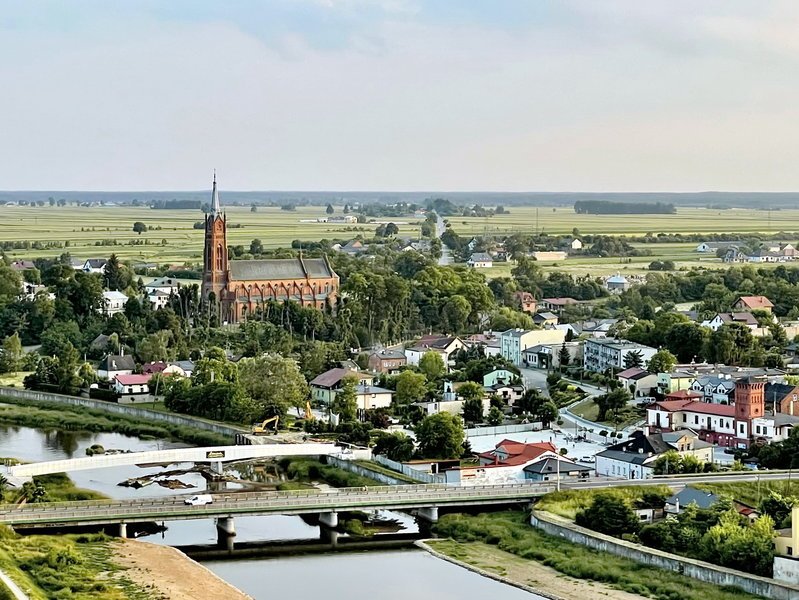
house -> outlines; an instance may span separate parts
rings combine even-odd
[[[168,366],[166,362],[160,361],[153,362],[149,362],[142,365],[141,370],[142,374],[151,375],[158,373],[162,373]]]
[[[720,242],[701,242],[695,249],[696,252],[705,253],[715,253],[721,249],[737,248],[743,245],[743,241],[724,241]]]
[[[778,581],[794,585],[799,585],[799,549],[799,505],[793,505],[791,512],[791,527],[778,530],[774,539],[775,553],[773,565],[773,578]]]
[[[491,268],[493,265],[493,258],[487,253],[473,253],[468,260],[467,263],[470,267],[475,268]]]
[[[483,386],[490,387],[499,383],[502,384],[508,384],[517,379],[519,379],[519,376],[512,372],[506,369],[497,369],[488,373],[483,376]]]
[[[613,275],[605,280],[605,286],[610,294],[620,294],[629,289],[631,285],[628,279],[620,274]]]
[[[746,255],[740,251],[737,247],[731,247],[726,250],[722,259],[724,263],[740,263],[747,262],[748,259]]]
[[[317,376],[309,383],[312,400],[330,405],[335,397],[336,392],[341,386],[342,380],[347,377],[355,377],[358,381],[357,385],[362,386],[371,386],[374,380],[374,376],[370,374],[344,368],[333,368]]]
[[[177,279],[170,277],[159,277],[144,285],[145,291],[148,295],[153,292],[158,291],[164,292],[168,295],[171,293],[177,293],[180,287],[180,283]]]
[[[678,492],[667,498],[664,509],[667,514],[681,514],[687,506],[694,504],[700,509],[707,509],[718,503],[720,498],[714,494],[697,489],[690,486],[687,486]]]
[[[535,325],[542,328],[548,328],[555,327],[559,323],[559,318],[556,314],[547,311],[535,314],[534,314],[532,318]]]
[[[98,378],[103,379],[112,380],[118,375],[128,375],[132,374],[136,366],[133,357],[128,355],[121,354],[119,355],[108,355],[103,358],[98,366],[97,371]]]
[[[565,342],[558,344],[539,344],[526,349],[522,353],[522,361],[525,366],[530,368],[551,369],[558,369],[562,366],[568,365],[561,365],[561,353],[564,346],[569,354],[569,365],[582,363],[582,343],[577,341]]]
[[[702,394],[705,402],[728,404],[732,401],[735,388],[735,383],[731,376],[722,374],[723,375],[698,375],[689,388],[692,391]]]
[[[634,432],[629,439],[613,445],[596,455],[596,472],[598,476],[621,477],[632,479],[646,479],[654,476],[654,463],[661,454],[672,450],[684,456],[691,455],[703,462],[713,462],[713,448],[711,444],[700,439],[694,431],[686,429],[682,431],[655,433],[647,435],[642,432]]]
[[[633,367],[617,373],[617,378],[623,388],[631,392],[634,397],[642,397],[651,395],[651,390],[657,386],[657,375],[637,367]]]
[[[500,352],[503,357],[515,365],[523,365],[523,358],[522,354],[526,349],[536,345],[549,343],[552,344],[562,344],[565,340],[565,332],[554,329],[548,329],[526,330],[518,328],[516,329],[510,329],[500,334]]]
[[[579,480],[589,478],[593,470],[590,466],[581,465],[563,457],[557,458],[547,457],[527,465],[523,469],[525,480],[538,481],[571,480]]]
[[[381,387],[370,385],[360,384],[356,386],[358,414],[359,418],[363,419],[365,411],[380,408],[387,408],[391,406],[394,394],[393,391]]]
[[[88,259],[82,264],[81,270],[87,273],[103,274],[107,260],[105,259]]]
[[[361,254],[367,250],[368,250],[368,246],[364,245],[363,242],[357,239],[349,240],[345,245],[337,244],[333,245],[332,248],[350,256],[355,256]]]
[[[757,319],[749,312],[735,312],[733,313],[718,313],[711,319],[707,321],[703,321],[701,325],[710,329],[716,331],[725,324],[735,323],[739,323],[743,324],[753,331],[759,327]]]
[[[537,302],[533,295],[529,292],[521,291],[516,291],[513,295],[514,303],[519,306],[520,310],[527,313],[534,314],[537,309]]]
[[[371,353],[368,357],[367,365],[369,370],[374,373],[385,373],[392,374],[396,373],[399,369],[407,364],[407,358],[403,350],[396,350],[384,349]]]
[[[18,260],[10,262],[10,266],[12,270],[20,272],[22,271],[35,269],[36,267],[34,262],[29,260]]]
[[[182,360],[176,361],[169,362],[167,367],[163,371],[164,374],[171,374],[182,377],[191,377],[195,368],[194,362],[190,360]]]
[[[657,349],[640,344],[622,340],[604,339],[587,339],[584,344],[583,353],[583,364],[585,369],[595,372],[603,373],[609,369],[614,370],[625,370],[625,359],[629,356],[634,356],[640,359],[640,364],[646,364],[657,351]]]
[[[128,296],[121,292],[117,291],[105,291],[102,293],[103,301],[103,305],[101,309],[104,315],[111,316],[123,312],[126,304],[128,300]]]
[[[445,336],[432,334],[421,337],[413,346],[405,349],[405,353],[407,360],[407,365],[417,366],[422,356],[428,352],[435,352],[441,355],[445,365],[449,364],[452,354],[466,347],[463,341],[456,336]]]
[[[787,414],[793,416],[799,416],[799,386],[795,386],[788,384],[769,382],[765,388],[765,403],[767,412]]]
[[[495,398],[500,400],[508,406],[512,406],[524,396],[526,389],[521,383],[515,384],[499,382],[489,386],[484,386],[485,393],[489,399]],[[490,401],[488,407],[490,410]]]
[[[173,294],[157,289],[151,291],[147,293],[147,298],[154,310],[158,310],[166,307],[169,303],[170,298]]]
[[[477,347],[481,348],[486,357],[501,355],[500,343],[500,339],[498,335],[493,332],[489,331],[481,334],[472,334],[466,337],[463,341],[466,347],[470,348]]]
[[[567,306],[579,304],[579,301],[572,298],[564,297],[566,298],[543,298],[540,302],[538,307],[546,311],[550,311],[558,314]]]
[[[774,306],[772,302],[765,296],[741,296],[733,304],[732,308],[737,311],[741,311],[762,310],[771,313]]]
[[[426,253],[430,252],[432,248],[429,240],[415,240],[407,243],[402,249],[403,252],[408,251],[414,251],[420,253]]]
[[[506,439],[498,443],[493,450],[477,454],[480,464],[476,466],[462,466],[453,474],[461,485],[486,485],[520,483],[526,479],[525,467],[544,458],[558,459],[559,455],[556,447],[551,442],[543,442],[527,444]]]
[[[108,343],[110,339],[110,336],[104,334],[100,334],[90,342],[89,347],[89,352],[102,352],[106,350]]]
[[[578,323],[571,324],[577,335],[586,337],[597,338],[606,338],[614,326],[618,323],[618,319],[612,318],[606,318],[608,319],[588,320]]]
[[[121,404],[129,404],[153,401],[149,388],[150,374],[119,374],[114,377],[113,382],[113,388],[118,396],[118,402]]]
[[[563,249],[567,251],[574,251],[583,249],[583,244],[580,239],[576,238],[565,238],[560,241],[559,246]]]
[[[659,393],[664,396],[672,392],[689,389],[696,376],[694,373],[679,369],[668,373],[658,373],[657,382],[657,388]]]

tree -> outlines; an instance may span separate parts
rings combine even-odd
[[[172,332],[167,330],[162,330],[151,334],[140,340],[137,346],[136,353],[142,363],[161,361],[165,361],[171,358],[170,353],[170,343],[173,337]]]
[[[347,376],[342,380],[340,389],[337,390],[331,405],[331,411],[339,416],[340,422],[355,421],[357,416],[357,377],[353,376]]]
[[[345,204],[343,210],[343,214],[345,214],[345,215],[350,213],[350,208],[348,204]]]
[[[796,505],[799,499],[792,496],[784,496],[772,490],[767,497],[762,499],[758,507],[761,513],[771,517],[778,528],[789,526],[788,522],[791,515],[792,507]]]
[[[398,432],[385,433],[379,434],[372,452],[383,455],[392,460],[399,462],[404,462],[409,460],[413,457],[414,449],[414,444],[412,439],[402,432]]]
[[[640,528],[640,521],[633,509],[623,498],[612,492],[604,492],[596,494],[590,506],[576,514],[575,524],[609,535],[620,537],[625,534],[637,533]]]
[[[326,214],[330,215],[334,214],[335,210],[333,206],[329,203],[326,207]]]
[[[57,358],[57,366],[55,376],[59,391],[69,394],[74,392],[80,386],[80,381],[77,374],[80,356],[78,352],[72,344],[68,342]]]
[[[671,372],[677,363],[677,359],[669,350],[661,349],[652,356],[647,365],[647,370],[653,373],[667,373]]]
[[[438,352],[428,351],[419,359],[419,369],[426,377],[428,381],[435,381],[446,373],[446,366],[442,357]]]
[[[561,346],[558,356],[559,363],[561,368],[568,366],[571,360],[571,356],[568,349],[565,343]]]
[[[623,364],[625,369],[636,368],[641,368],[643,365],[643,356],[642,351],[638,350],[631,350],[626,353],[623,358]]]
[[[395,400],[400,405],[406,405],[421,400],[424,396],[426,392],[426,378],[424,374],[406,370],[399,374],[396,378],[396,391]]]
[[[249,252],[254,255],[258,255],[262,254],[264,250],[262,242],[260,239],[252,239],[249,249]]]
[[[129,277],[127,283],[122,271],[123,267],[120,263],[116,254],[111,254],[103,269],[103,278],[105,287],[110,290],[117,291],[125,289],[129,284]]]
[[[148,232],[148,227],[142,222],[138,221],[133,224],[133,231],[139,234],[139,235],[143,232]]]
[[[550,400],[543,403],[536,413],[536,418],[541,421],[544,428],[548,428],[553,420],[554,421],[558,418],[559,412],[558,408],[555,403]]]
[[[384,236],[387,237],[393,236],[398,234],[399,232],[398,226],[394,222],[389,222],[386,226]]]
[[[425,417],[414,429],[419,447],[419,453],[423,458],[446,459],[455,459],[461,455],[464,438],[464,433],[460,417],[446,412]]]
[[[469,398],[464,401],[462,409],[463,417],[464,421],[468,423],[483,423],[484,409],[482,399],[476,398]]]
[[[594,402],[598,405],[599,409],[597,420],[601,422],[607,420],[607,412],[613,412],[616,416],[619,410],[624,407],[631,398],[629,392],[623,388],[619,388],[608,393],[594,398]]]
[[[23,350],[21,341],[19,335],[15,332],[13,335],[9,336],[3,341],[2,348],[2,353],[0,353],[0,372],[5,373],[12,373],[16,374],[19,369],[23,354]]]
[[[675,325],[665,333],[665,344],[668,349],[675,354],[678,360],[682,363],[687,363],[693,360],[701,360],[704,355],[705,344],[708,336],[708,330],[697,323],[691,322],[687,323],[679,323]]]
[[[496,406],[492,406],[489,411],[486,419],[489,425],[494,426],[498,426],[502,424],[504,420],[505,416],[502,410]]]
[[[258,418],[276,416],[284,417],[290,407],[294,407],[298,409],[304,408],[309,392],[307,383],[300,370],[296,361],[276,354],[265,354],[256,358],[241,359],[238,364],[239,379],[243,389],[260,406],[260,414]]]

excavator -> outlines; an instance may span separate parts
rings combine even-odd
[[[273,417],[266,419],[260,424],[254,424],[252,427],[252,434],[257,435],[263,435],[268,433],[270,424],[274,424],[272,432],[275,436],[278,432],[278,428],[279,416],[273,416]]]

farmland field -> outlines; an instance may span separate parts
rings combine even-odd
[[[69,241],[69,248],[14,250],[6,252],[12,258],[34,258],[57,255],[66,250],[76,258],[105,257],[114,252],[123,260],[169,263],[200,262],[204,231],[192,228],[194,223],[203,219],[202,212],[191,210],[154,210],[147,207],[116,206],[112,207],[52,207],[0,206],[0,241]],[[292,240],[350,239],[359,233],[371,238],[377,225],[373,223],[351,224],[305,223],[300,221],[326,216],[324,207],[298,207],[296,211],[286,211],[270,207],[261,207],[254,213],[247,207],[231,207],[225,210],[228,218],[228,244],[248,247],[252,239],[260,239],[266,248],[290,247]],[[410,217],[393,219],[398,224],[400,235],[414,237],[419,235],[420,220]],[[141,234],[135,233],[132,228],[135,221],[144,222],[150,230]],[[102,245],[103,240],[117,240],[117,246]],[[146,241],[147,245],[129,245],[130,241]],[[340,206],[335,214],[341,214]]]

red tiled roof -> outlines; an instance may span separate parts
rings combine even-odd
[[[773,308],[773,304],[767,297],[763,296],[742,296],[737,300],[741,303],[751,309],[766,308]]]
[[[497,444],[495,450],[478,454],[478,456],[495,462],[495,466],[517,466],[525,464],[537,458],[547,452],[557,453],[557,449],[555,445],[550,442],[527,443],[527,444],[506,439]],[[508,458],[503,460],[497,458],[496,453],[501,447],[508,454]]]
[[[671,392],[666,395],[666,401],[675,400],[679,400],[696,399],[704,397],[702,393],[691,390],[676,390],[678,391]]]
[[[167,366],[166,362],[161,361],[156,362],[152,362],[148,363],[142,366],[142,372],[145,374],[161,373]]]
[[[119,374],[115,378],[118,382],[123,385],[140,385],[149,383],[151,376],[150,374],[141,374],[123,375]]]
[[[647,371],[638,367],[632,367],[618,373],[616,377],[626,379],[635,378],[639,378],[639,376],[645,376],[649,374]]]
[[[665,411],[672,412],[684,411],[728,417],[735,417],[735,407],[730,405],[716,404],[694,401],[696,400],[668,400],[666,401],[656,402],[655,405]]]
[[[577,304],[580,302],[570,297],[563,297],[561,298],[546,298],[542,299],[542,302],[554,305],[562,305],[560,306],[566,305]]]

